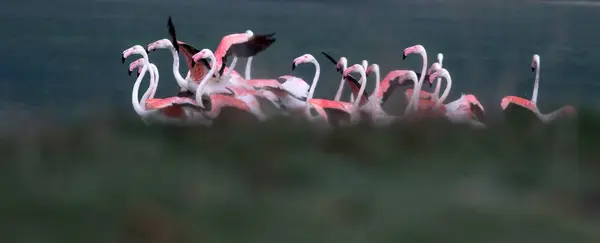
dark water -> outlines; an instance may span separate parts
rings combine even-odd
[[[420,69],[420,59],[417,55],[402,62],[402,49],[415,44],[422,44],[428,49],[429,65],[439,51],[445,54],[444,66],[451,72],[454,81],[449,101],[464,93],[475,93],[490,113],[498,112],[500,98],[506,95],[531,96],[533,77],[530,67],[532,53],[541,54],[541,82],[539,104],[543,111],[554,110],[564,103],[598,105],[600,100],[594,95],[600,88],[595,79],[600,73],[594,62],[600,57],[597,41],[600,37],[600,30],[591,24],[600,19],[600,7],[545,4],[534,1],[408,1],[240,1],[226,0],[215,2],[204,1],[114,0],[83,1],[63,0],[50,2],[33,0],[2,3],[0,19],[2,23],[1,98],[3,111],[54,112],[63,115],[86,114],[101,109],[130,109],[130,93],[134,79],[126,75],[127,65],[120,62],[119,56],[124,49],[136,44],[144,45],[167,36],[166,23],[168,15],[172,15],[181,39],[197,47],[214,49],[223,35],[252,29],[255,33],[277,32],[278,40],[270,49],[255,58],[253,77],[272,77],[290,73],[290,61],[305,53],[313,53],[322,65],[322,78],[316,93],[317,97],[332,97],[338,84],[335,70],[318,52],[325,51],[348,57],[352,64],[364,59],[379,63],[384,74],[393,69]],[[166,49],[151,54],[151,61],[157,64],[162,75],[158,96],[173,95],[177,88],[171,73],[171,56]],[[308,64],[295,72],[310,82],[314,69]],[[237,65],[242,73],[245,61]]]

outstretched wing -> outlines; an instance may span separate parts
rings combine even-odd
[[[231,45],[227,52],[225,56],[234,55],[238,57],[242,57],[246,58],[254,56],[270,47],[276,40],[275,36],[274,38],[275,33],[272,33],[264,35],[255,35],[245,42]]]

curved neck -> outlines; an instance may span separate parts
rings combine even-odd
[[[374,93],[371,95],[374,97],[378,96],[377,95],[380,91],[380,73],[379,69],[376,69],[375,72],[376,80]],[[372,99],[376,100],[376,98],[374,98]]]
[[[314,59],[310,62],[313,63],[315,66],[315,74],[312,82],[309,91],[306,101],[307,102],[306,109],[306,115],[311,118],[310,107],[308,104],[308,101],[313,98],[314,92],[316,88],[319,79],[320,73],[320,67],[319,63],[315,60]]]
[[[152,90],[150,94],[149,98],[154,98],[156,93],[157,88],[159,81],[159,73],[156,65],[152,64],[151,66],[154,71],[155,75],[155,78],[153,83],[152,84]]]
[[[444,77],[447,83],[444,92],[441,97],[437,100],[434,106],[434,109],[438,109],[443,103],[448,96],[452,85],[452,81],[450,76],[449,75],[445,75]],[[440,77],[439,79],[441,79]]]
[[[246,80],[250,80],[251,78],[251,66],[253,58],[254,57],[249,57],[247,60],[246,66],[245,69],[245,78]]]
[[[212,77],[216,69],[217,64],[215,56],[211,54],[209,57],[211,60],[211,68],[207,74],[204,77],[198,86],[196,90],[195,97],[197,103],[202,105],[202,93],[205,86],[208,83],[208,79]]]
[[[421,89],[421,82],[415,79],[412,79],[414,83],[414,87],[415,85],[411,99],[405,110],[405,115],[413,111],[418,109],[418,99]],[[401,83],[404,81],[400,81]]]
[[[441,89],[441,78],[437,78],[436,81],[436,86],[433,94],[432,95],[432,100],[435,101],[439,100],[439,93]],[[440,68],[443,68],[442,64],[442,60],[438,59],[438,63],[440,64]]]
[[[354,101],[354,107],[358,107],[360,105],[360,101],[364,93],[366,86],[367,79],[366,78],[366,74],[364,69],[359,69],[360,75],[361,73],[361,78],[359,82],[361,85],[360,89]]]
[[[341,99],[342,91],[343,93],[344,83],[345,81],[343,75],[342,75],[338,89],[334,98],[334,101],[338,101]],[[343,63],[341,72],[343,73],[347,67],[347,63]]]
[[[145,108],[140,105],[140,102],[138,97],[139,93],[139,88],[140,84],[144,77],[146,72],[148,69],[148,62],[145,62],[143,66],[142,70],[140,74],[136,80],[133,87],[132,94],[132,104],[134,109],[138,115],[143,116],[144,116],[149,113]]]
[[[420,82],[421,86],[424,80],[427,69],[427,55],[425,51],[424,50],[421,54],[422,58],[422,68],[421,75],[419,79],[419,84]]]
[[[228,69],[222,78],[224,77],[226,79],[223,79],[228,81],[232,71],[233,71],[238,59],[237,56],[234,56],[232,61]],[[223,65],[225,65],[224,63]]]
[[[173,58],[173,73],[178,84],[181,88],[187,89],[187,81],[181,76],[179,68],[180,63],[179,59],[179,55],[174,48],[174,47],[170,46],[169,49],[171,51]]]
[[[532,97],[531,100],[534,104],[537,102],[538,91],[539,87],[539,82],[540,66],[538,61],[537,65],[536,70],[535,80]]]
[[[142,107],[146,107],[146,102],[152,94],[154,82],[155,82],[155,75],[154,64],[150,63],[149,65],[150,77],[150,81],[149,85],[140,102],[140,104]]]

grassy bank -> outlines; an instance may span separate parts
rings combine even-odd
[[[65,124],[38,121],[6,131],[1,139],[0,202],[0,242],[289,242],[595,242],[599,241],[600,184],[598,180],[600,119],[584,112],[580,119],[544,126],[524,122],[492,124],[487,130],[479,131],[440,122],[424,122],[410,126],[398,125],[385,129],[375,129],[364,126],[331,130],[321,130],[284,120],[276,120],[261,124],[232,125],[213,128],[179,128],[143,125],[139,119],[113,115]]]

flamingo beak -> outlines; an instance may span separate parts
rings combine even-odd
[[[407,55],[403,53],[403,60],[405,60],[407,56]]]
[[[132,71],[130,70],[128,70],[128,76],[131,76]]]
[[[122,55],[121,57],[122,59],[121,58],[123,64],[124,63],[125,63],[126,58]]]
[[[136,72],[136,77],[139,77],[140,76],[140,72]]]
[[[535,71],[535,67],[532,66],[531,69],[533,73]]]
[[[194,59],[191,63],[191,67],[194,68],[196,63],[196,62]]]
[[[296,63],[294,61],[292,64],[292,71],[294,71],[296,67]]]

